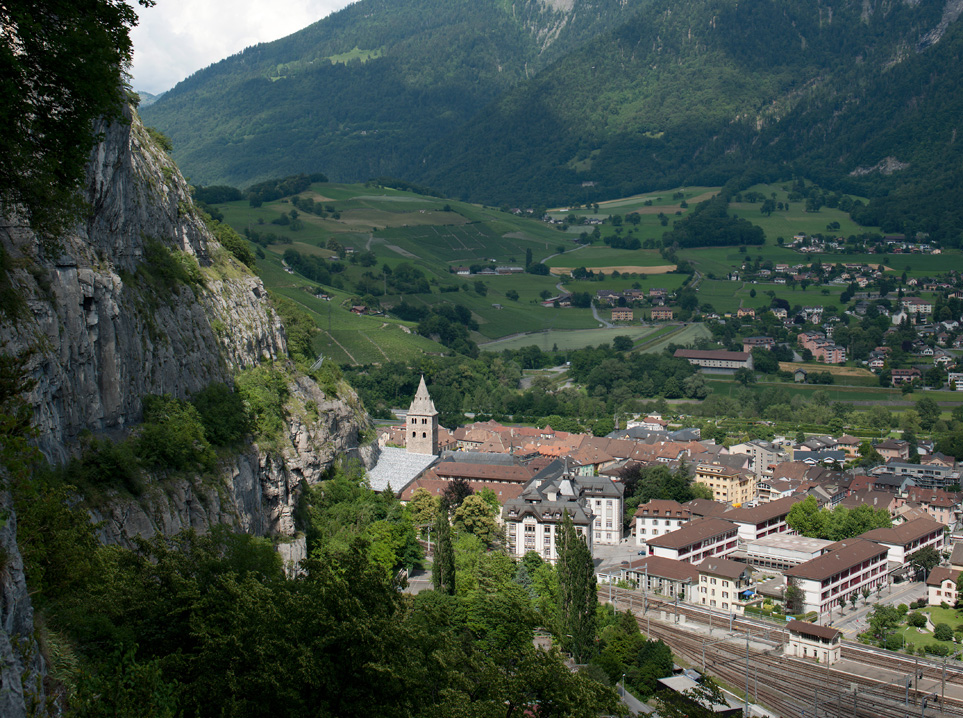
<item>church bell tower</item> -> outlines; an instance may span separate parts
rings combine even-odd
[[[438,413],[428,392],[423,375],[422,375],[418,389],[408,411],[406,425],[406,448],[408,453],[438,455]]]

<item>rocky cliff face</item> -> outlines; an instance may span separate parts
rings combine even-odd
[[[269,304],[262,283],[216,242],[192,206],[189,189],[169,157],[158,148],[135,116],[129,123],[104,127],[103,141],[93,151],[85,194],[93,213],[74,233],[45,244],[14,220],[0,227],[0,288],[11,302],[0,311],[0,353],[30,356],[28,367],[36,385],[30,397],[40,434],[39,447],[51,462],[68,459],[82,431],[121,437],[141,420],[143,395],[167,393],[184,398],[213,381],[227,381],[239,370],[287,356],[283,327]],[[338,457],[355,456],[370,466],[378,447],[358,446],[369,425],[355,394],[343,383],[327,395],[312,379],[291,371],[288,435],[268,453],[255,445],[221,463],[219,480],[184,477],[153,482],[139,499],[117,497],[91,512],[93,520],[102,520],[101,539],[127,545],[133,537],[173,533],[189,525],[201,531],[216,523],[226,523],[256,534],[294,534],[293,513],[301,481],[314,482]],[[11,506],[8,519],[0,529],[0,545],[7,559],[0,573],[0,715],[24,715],[23,683],[42,670],[32,638],[32,615],[15,538],[16,515]],[[198,281],[171,281],[170,267],[181,267]],[[287,557],[303,554],[303,540],[285,543]]]
[[[87,199],[94,211],[86,224],[45,251],[30,230],[10,226],[0,233],[0,241],[14,267],[13,278],[28,306],[14,320],[0,324],[0,344],[7,353],[34,352],[30,368],[37,385],[32,399],[41,436],[41,448],[50,460],[64,460],[78,434],[85,429],[97,432],[121,430],[140,419],[140,398],[147,393],[169,393],[183,397],[213,381],[228,379],[232,370],[285,355],[285,339],[279,321],[267,306],[261,281],[242,270],[213,239],[192,208],[188,188],[168,157],[151,143],[142,125],[135,119],[130,124],[105,127],[104,141],[96,148],[90,166]],[[160,246],[180,261],[195,261],[205,272],[207,284],[203,289],[184,285],[157,287],[150,273],[158,271],[148,255],[150,246]]]
[[[189,189],[170,158],[152,142],[141,122],[133,116],[128,123],[103,127],[103,141],[93,150],[85,196],[94,212],[75,233],[45,246],[26,227],[0,226],[0,244],[6,255],[7,277],[24,300],[22,306],[0,318],[0,351],[10,354],[32,353],[29,368],[36,385],[31,397],[43,453],[55,462],[67,459],[81,431],[121,435],[140,420],[143,395],[167,393],[184,398],[213,381],[229,381],[234,372],[286,356],[284,329],[270,306],[262,283],[216,242],[192,206]],[[338,396],[328,396],[311,380],[303,376],[291,385],[294,405],[312,401],[320,408],[317,421],[305,421],[305,412],[292,411],[289,441],[270,457],[253,448],[223,468],[235,488],[220,501],[197,494],[197,503],[207,507],[188,510],[190,491],[171,490],[171,515],[158,514],[154,530],[194,525],[237,513],[237,524],[254,531],[290,530],[283,508],[272,509],[262,518],[263,505],[254,499],[259,482],[312,481],[338,456],[353,453],[363,459],[372,459],[357,447],[359,428],[367,425],[354,394],[347,386],[338,387]],[[194,283],[175,282],[165,275],[170,262],[192,268],[200,280]],[[266,489],[271,500],[286,491]],[[115,535],[137,533],[132,527]]]

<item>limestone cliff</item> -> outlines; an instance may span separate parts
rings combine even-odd
[[[217,242],[192,204],[189,188],[166,153],[159,149],[135,115],[128,122],[103,127],[103,140],[92,153],[84,195],[93,212],[70,235],[43,242],[13,217],[0,223],[0,296],[6,301],[0,312],[0,353],[29,356],[28,370],[37,384],[29,397],[40,433],[39,448],[52,463],[67,460],[84,430],[121,439],[141,421],[143,395],[168,393],[183,398],[215,381],[229,381],[234,373],[266,361],[286,362],[286,340],[280,320],[270,305],[262,282]],[[189,477],[151,481],[143,495],[135,499],[120,493],[91,509],[92,519],[102,521],[101,540],[128,545],[132,536],[175,532],[188,525],[202,530],[215,523],[227,523],[252,533],[294,535],[293,513],[301,481],[313,482],[339,457],[354,456],[371,465],[377,446],[359,446],[360,437],[368,435],[369,421],[353,391],[342,382],[326,391],[288,364],[290,417],[285,435],[266,452],[254,444],[235,456],[222,458],[215,480]],[[32,616],[15,539],[16,516],[12,506],[0,533],[5,562],[0,573],[0,693],[0,715],[23,715],[21,676],[29,680],[41,667],[30,639]],[[287,545],[287,556],[298,556],[304,545]]]

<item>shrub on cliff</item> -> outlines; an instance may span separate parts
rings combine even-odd
[[[166,394],[162,396],[150,395],[144,398],[144,422],[135,441],[135,452],[148,468],[182,471],[198,470],[207,471],[214,469],[216,456],[206,436],[201,416],[197,409],[188,402]]]

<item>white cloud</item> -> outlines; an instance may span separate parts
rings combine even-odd
[[[187,0],[159,0],[153,8],[138,8],[141,22],[130,32],[135,47],[131,71],[134,89],[157,93],[165,91],[194,72],[257,43],[271,41],[288,35],[347,5],[350,0]]]

